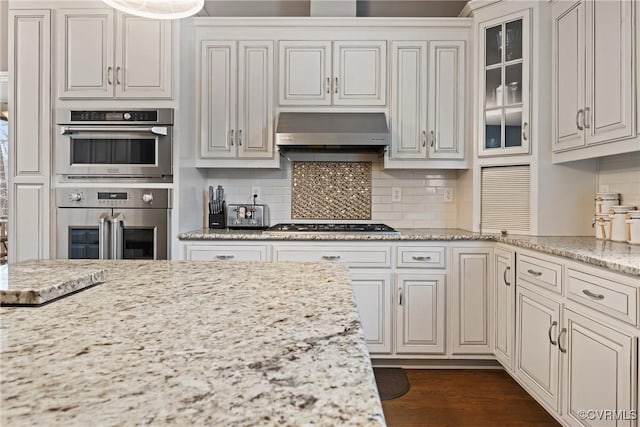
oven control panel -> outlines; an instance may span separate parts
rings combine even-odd
[[[160,188],[149,189],[139,188],[114,189],[92,188],[72,189],[66,188],[58,188],[56,191],[56,205],[60,208],[145,208],[166,209],[171,208],[171,190]]]

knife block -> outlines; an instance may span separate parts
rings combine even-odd
[[[226,208],[226,204],[227,203],[223,202],[222,211],[219,213],[213,213],[209,210],[209,222],[208,220],[209,229],[226,229],[226,214],[225,216]]]

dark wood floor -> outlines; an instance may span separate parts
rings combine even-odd
[[[407,370],[407,376],[411,385],[410,391],[402,397],[382,402],[387,425],[391,427],[410,426],[443,426],[468,427],[520,426],[535,427],[560,425],[503,370]]]

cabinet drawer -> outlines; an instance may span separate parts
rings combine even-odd
[[[217,260],[240,261],[267,261],[267,253],[266,246],[256,245],[236,246],[230,245],[226,246],[222,245],[195,245],[191,246],[186,246],[185,258],[188,260],[201,261]]]
[[[562,265],[530,256],[519,254],[517,264],[517,272],[518,278],[550,290],[557,293],[561,293],[562,289]]]
[[[567,298],[633,325],[637,325],[637,309],[638,289],[612,280],[590,274],[586,274],[582,272],[571,269],[567,269],[566,277],[567,289]]]
[[[316,262],[320,261],[343,262],[352,267],[391,267],[390,247],[382,247],[318,246],[309,247],[291,246],[274,248],[274,262],[289,261],[307,261]]]
[[[397,267],[426,268],[445,268],[445,247],[441,246],[427,247],[414,246],[416,247],[397,247]]]

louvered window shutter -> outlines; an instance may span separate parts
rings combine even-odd
[[[530,165],[519,166],[487,167],[482,169],[481,176],[481,232],[490,232],[495,233],[504,230],[510,233],[530,234]]]

